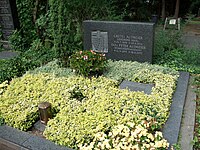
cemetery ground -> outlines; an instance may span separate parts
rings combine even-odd
[[[190,81],[190,85],[194,82],[195,82],[192,87],[195,87],[197,92],[197,100],[196,119],[196,123],[195,127],[196,127],[195,133],[195,137],[193,141],[193,145],[194,143],[197,150],[199,147],[199,128],[200,130],[199,123],[199,98],[198,100],[199,94],[199,86],[200,76],[197,74],[192,73],[193,78],[195,78],[195,81]],[[193,137],[193,134],[191,136],[191,132],[193,133],[193,131],[186,133],[181,132],[182,136],[180,133],[180,141],[175,145],[176,149],[180,149],[179,148],[184,150],[184,148],[187,150],[192,149],[191,141],[187,141],[187,137],[184,137],[184,135],[188,135],[190,139],[191,138]],[[20,145],[21,145],[19,136],[23,137],[25,136],[21,134],[22,133],[17,130],[16,132],[20,134],[15,138],[15,140],[18,139],[19,143],[15,144],[6,140],[1,139],[0,144],[2,144],[2,140],[5,145],[3,146],[11,146],[6,148],[15,149],[26,149],[29,147],[20,147]],[[25,137],[25,139],[21,138],[21,143],[22,141],[26,141],[24,145],[27,145],[32,148],[31,146],[39,144],[41,147],[45,144],[41,145],[44,141],[43,140],[38,138],[34,139],[35,138],[30,135],[26,134],[24,135],[29,137]],[[58,69],[56,73],[54,64],[51,66],[50,64],[50,69],[48,66],[43,68],[36,69],[36,73],[39,69],[42,72],[54,72],[54,75],[58,75],[61,74],[61,77],[64,73],[69,74],[69,70],[66,70],[66,72],[63,72],[63,70]],[[34,81],[40,81],[39,77],[41,78],[47,81],[47,82],[51,80],[52,76],[38,76],[38,77],[33,75],[28,76],[26,81],[27,83],[29,82],[34,85],[35,83]],[[186,122],[182,124],[182,128],[186,128],[181,131],[190,131],[188,127],[192,127],[186,123],[190,122],[191,124],[191,114],[187,114],[187,112],[184,112],[185,116],[184,118],[183,116],[183,120],[186,119]],[[57,149],[59,148],[54,145],[51,144],[53,143],[48,143],[50,147],[46,147],[46,148],[51,149]],[[148,80],[145,76],[142,76],[144,72],[140,72],[142,73],[134,79],[139,80],[143,80],[139,77],[141,76]],[[9,128],[10,127],[6,127],[2,129],[7,129],[8,131],[15,132],[15,129]],[[77,94],[81,97],[85,95],[80,95],[79,91],[78,89],[78,94],[76,91],[75,94]],[[16,81],[21,79],[15,79],[16,84],[20,83],[20,81],[18,82]],[[58,81],[60,87],[61,84],[62,86],[62,83]],[[190,102],[194,102],[193,99],[190,99]],[[78,78],[77,80],[76,78],[76,82],[78,81],[81,83]],[[187,108],[191,109],[190,104]],[[109,81],[110,82],[107,81],[108,84],[113,83]],[[184,68],[186,68],[188,72],[188,66]],[[182,140],[182,139],[186,138],[186,141]],[[78,85],[82,88],[85,88],[80,85]],[[62,147],[60,147],[60,149],[65,149]],[[196,38],[199,35],[195,35]],[[14,84],[13,84],[13,86],[18,86]],[[12,137],[10,134],[8,137]],[[31,143],[27,143],[31,141],[33,142]],[[110,91],[109,87],[107,90]],[[65,86],[69,83],[64,83],[66,84]],[[63,80],[62,78],[62,82],[64,82]],[[29,81],[33,80],[33,82]],[[21,85],[22,87],[23,89],[23,85]],[[32,90],[34,89],[30,89],[28,90]],[[72,92],[74,92],[73,90],[72,88]],[[59,116],[57,119],[59,120]],[[145,74],[146,73],[149,71],[145,72]],[[27,76],[23,77],[26,78],[26,77]],[[107,92],[103,93],[106,94],[106,93]],[[143,95],[142,95],[142,96],[146,97]],[[54,124],[53,121],[52,124]],[[174,126],[170,127],[173,128],[173,127]],[[51,132],[47,133],[50,134],[50,133]],[[52,79],[55,80],[57,79]],[[194,89],[189,89],[192,90]],[[19,127],[21,126],[20,124]]]

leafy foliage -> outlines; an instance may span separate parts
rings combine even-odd
[[[157,29],[155,33],[155,38],[154,55],[155,59],[159,58],[161,56],[165,55],[165,53],[174,49],[180,48],[184,46],[183,45],[181,41],[181,33],[180,31],[168,30],[162,30],[158,28]]]
[[[113,19],[115,20],[119,18],[114,14],[113,9],[112,3],[105,0],[98,1],[96,0],[72,0],[74,1],[69,0],[65,1],[59,0],[50,0],[49,3],[49,19],[50,17],[49,24],[48,32],[50,39],[54,40],[53,41],[53,49],[56,51],[59,58],[65,58],[63,59],[67,62],[64,63],[67,63],[68,56],[74,51],[78,49],[83,49],[82,42],[82,22],[85,20],[90,20],[95,19],[102,20],[104,19],[109,20]]]
[[[83,150],[94,149],[94,148],[102,150],[105,149],[118,149],[127,150],[132,149],[151,150],[149,149],[165,150],[169,147],[169,143],[164,139],[163,140],[162,132],[154,131],[153,133],[150,128],[152,124],[156,123],[149,120],[147,121],[142,121],[139,126],[138,124],[137,127],[134,123],[130,123],[130,122],[125,125],[118,125],[113,127],[109,133],[99,132],[95,134],[95,137],[91,143],[86,144],[79,146],[81,150]]]
[[[75,53],[70,56],[70,68],[74,69],[76,72],[76,73],[87,77],[91,75],[97,76],[95,75],[101,75],[105,69],[106,67],[107,62],[106,58],[104,54],[100,54],[95,52],[91,50],[86,50],[88,51],[80,51]]]
[[[0,115],[0,126],[4,124],[4,120],[1,114]]]
[[[181,42],[181,33],[179,32],[173,31],[173,32],[169,30],[167,31],[161,31],[159,30],[156,32],[155,41],[154,58],[153,63],[156,64],[172,68],[179,71],[186,71],[188,72],[197,74],[200,73],[200,59],[199,61],[200,53],[197,47],[195,50],[195,48],[191,49],[185,48]]]
[[[153,66],[145,64],[141,64],[138,68],[130,62],[129,63],[128,68],[134,67],[131,69],[132,75],[131,80],[141,82],[153,83],[156,85],[152,90],[151,95],[147,95],[142,92],[131,92],[127,90],[120,90],[118,86],[120,82],[115,80],[104,77],[94,78],[89,79],[82,76],[69,76],[68,72],[66,77],[57,77],[51,73],[45,74],[27,74],[20,78],[13,79],[3,92],[0,95],[0,112],[1,112],[6,124],[22,130],[27,130],[38,118],[37,107],[39,103],[45,100],[51,103],[53,108],[57,113],[54,118],[49,121],[46,129],[45,134],[48,139],[61,145],[65,145],[77,149],[79,144],[90,143],[93,139],[95,134],[99,132],[109,133],[114,126],[131,122],[138,125],[145,120],[153,120],[158,123],[151,126],[151,131],[148,132],[159,130],[166,121],[169,114],[168,114],[173,92],[176,85],[177,76],[177,72],[172,72],[173,75],[161,73],[167,71],[163,67]],[[125,74],[118,74],[118,79],[124,78],[125,80],[129,80]],[[114,75],[107,70],[107,75]],[[114,71],[110,66],[110,72]],[[138,70],[141,66],[144,70]],[[114,62],[111,61],[114,69]],[[126,61],[119,61],[121,64]],[[119,66],[118,61],[115,66]],[[52,63],[53,66],[57,67],[58,66]]]
[[[59,61],[60,60],[55,59],[57,60],[52,61],[45,65],[37,68],[33,70],[29,71],[28,72],[32,74],[45,73],[47,73],[55,75],[57,77],[65,77],[74,76],[75,74],[76,73],[71,70],[73,69],[62,67],[61,66],[61,65]]]
[[[181,71],[186,71],[192,73],[199,74],[200,72],[200,51],[196,49],[190,49],[182,48],[180,49],[174,49],[170,51],[167,52],[155,60],[154,63],[168,67]]]
[[[14,50],[19,51],[23,51],[21,52],[28,50],[31,45],[32,42],[35,38],[36,40],[36,30],[34,26],[32,11],[33,12],[34,5],[34,1],[24,0],[18,0],[16,1],[17,5],[17,9],[19,18],[20,25],[20,29],[16,30],[10,38],[11,45]]]
[[[0,83],[6,80],[10,81],[11,79],[15,77],[19,77],[23,75],[26,71],[31,70],[44,64],[45,64],[50,61],[54,58],[54,54],[51,48],[48,52],[45,46],[44,48],[42,44],[40,41],[41,40],[35,40],[30,49],[25,52],[21,53],[16,57],[8,60],[6,60],[0,61],[3,63],[0,63]]]
[[[149,73],[158,72],[160,72],[164,74],[169,74],[175,76],[178,74],[177,71],[174,70],[166,67],[155,65],[151,65],[147,63],[141,63],[129,61],[122,61],[124,60],[116,61],[108,60],[107,71],[103,74],[105,77],[120,81],[125,80],[140,82],[151,82],[149,83],[155,82],[150,79],[153,77]],[[149,72],[146,74],[141,74],[145,72],[147,71]],[[135,76],[138,74],[142,75],[139,77]],[[147,76],[149,74],[148,78]],[[148,79],[146,79],[147,77]]]
[[[196,113],[195,124],[196,122],[195,126],[195,129],[194,138],[192,142],[194,146],[195,149],[199,149],[200,147],[200,74],[196,75],[195,77],[193,85],[196,87],[197,98],[196,105],[197,105],[196,109]]]

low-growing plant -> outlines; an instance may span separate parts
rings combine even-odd
[[[192,142],[194,149],[200,149],[200,74],[196,75],[195,76],[193,86],[194,86],[196,90],[195,91],[197,95],[196,106],[196,110],[195,123],[195,127],[194,138]]]
[[[59,60],[57,59],[54,60],[48,63],[47,64],[37,68],[33,70],[27,71],[32,74],[45,73],[52,74],[58,77],[67,77],[75,75],[75,72],[71,71],[73,70],[69,68],[62,67]]]
[[[169,143],[163,137],[162,132],[155,131],[151,131],[151,121],[147,120],[149,121],[142,121],[141,124],[137,125],[137,126],[133,123],[128,122],[126,125],[119,125],[115,126],[108,132],[107,133],[103,132],[99,132],[94,135],[94,140],[90,143],[86,143],[83,145],[79,145],[80,150],[97,149],[101,150],[108,149],[113,149],[129,150],[134,149],[149,150],[154,149],[161,150],[165,150],[169,147]]]
[[[178,74],[178,72],[173,69],[166,67],[155,65],[156,64],[152,65],[147,63],[143,63],[128,61],[122,61],[124,60],[116,61],[108,60],[107,71],[105,71],[103,75],[108,78],[109,78],[120,81],[125,80],[141,82],[146,82],[151,78],[153,77],[151,73],[156,72],[160,72],[164,74],[169,74],[173,76],[177,76]],[[142,76],[138,77],[135,76],[140,72],[144,71],[147,70],[150,72],[145,74],[139,74]],[[144,81],[141,77],[145,77],[147,81]],[[154,81],[148,81],[152,83]]]
[[[199,98],[200,98],[200,74],[199,74],[195,76],[194,83],[192,84],[194,84],[196,88],[196,92]]]
[[[0,69],[0,83],[5,81],[6,80],[10,81],[11,79],[15,77],[19,77],[23,75],[26,71],[35,69],[36,68],[47,63],[52,60],[56,57],[52,49],[47,50],[48,47],[43,46],[41,41],[39,40],[35,40],[32,45],[30,49],[25,52],[21,53],[16,57],[8,60],[2,61],[0,62],[0,66],[2,66]]]
[[[183,47],[183,43],[181,41],[181,33],[180,31],[168,30],[167,31],[163,30],[157,29],[155,33],[155,37],[154,54],[154,59],[156,59],[163,55],[168,51],[175,50],[173,49],[181,48]]]
[[[100,54],[95,52],[92,50],[88,51],[89,50],[85,51],[80,51],[75,53],[70,56],[70,68],[74,69],[76,72],[76,73],[84,76],[97,75],[102,74],[106,67],[107,62],[104,54]]]
[[[177,76],[177,72],[175,71],[154,65],[142,64],[136,62],[116,61],[109,61],[108,64],[107,77],[101,76],[97,78],[92,77],[91,79],[80,76],[72,76],[60,77],[49,72],[48,74],[40,73],[27,74],[19,78],[13,79],[7,89],[2,92],[0,100],[0,112],[1,112],[6,124],[25,131],[38,119],[37,107],[39,103],[45,100],[51,103],[53,108],[57,113],[54,118],[49,121],[44,133],[46,138],[58,144],[73,148],[78,149],[78,145],[82,145],[91,143],[97,133],[102,132],[106,134],[110,132],[116,126],[121,125],[125,125],[129,122],[135,123],[135,127],[141,124],[142,121],[147,120],[150,122],[154,122],[148,130],[147,133],[154,133],[162,128],[162,126],[166,121],[169,115],[169,110],[174,89],[176,85]],[[120,80],[115,79],[123,79],[127,80],[155,84],[150,95],[148,95],[143,92],[132,92],[126,89],[120,91],[119,86]],[[132,72],[127,76],[126,72],[121,72],[121,68],[125,70],[127,66]],[[60,69],[57,65],[52,64],[55,68]],[[116,69],[119,65],[120,67],[117,72]],[[139,67],[135,66],[137,63]]]
[[[4,124],[4,120],[2,114],[0,112],[0,126]]]
[[[177,49],[174,49],[170,51],[165,52],[162,56],[158,57],[154,60],[154,63],[160,65],[172,68],[179,71],[186,71],[192,73],[199,74],[200,72],[200,51],[197,49],[192,49],[181,48]]]

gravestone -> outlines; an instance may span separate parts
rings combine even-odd
[[[91,49],[95,51],[100,53],[104,53],[108,59],[119,60],[129,60],[143,62],[152,62],[153,47],[154,39],[154,23],[129,22],[125,22],[103,21],[93,21],[89,20],[83,22],[84,36],[84,49],[87,50]]]
[[[128,81],[123,81],[120,85],[120,89],[127,89],[131,91],[135,91],[144,92],[146,94],[150,95],[152,91],[152,89],[154,86],[154,84],[147,84],[134,82]]]
[[[0,23],[2,34],[2,39],[1,39],[3,43],[3,44],[7,44],[7,42],[6,42],[14,30],[15,29],[19,27],[19,23],[17,15],[16,0],[1,0],[0,3]]]

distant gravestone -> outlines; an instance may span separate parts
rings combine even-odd
[[[168,29],[175,29],[180,30],[180,18],[174,19],[176,18],[166,18],[165,21],[163,30]]]
[[[131,91],[135,91],[144,92],[146,94],[150,95],[152,91],[152,89],[154,86],[154,84],[147,84],[134,82],[128,81],[123,81],[120,85],[120,89],[127,89]]]
[[[16,1],[14,0],[1,0],[0,3],[0,23],[3,36],[3,40],[7,41],[9,37],[13,31],[13,30],[19,26],[19,23],[17,15]]]
[[[150,23],[130,22],[124,22],[104,21],[84,21],[83,23],[84,35],[84,49],[88,50],[92,49],[97,52],[103,53],[105,54],[107,58],[115,60],[129,60],[143,62],[152,62],[153,47],[154,39],[154,23]]]

